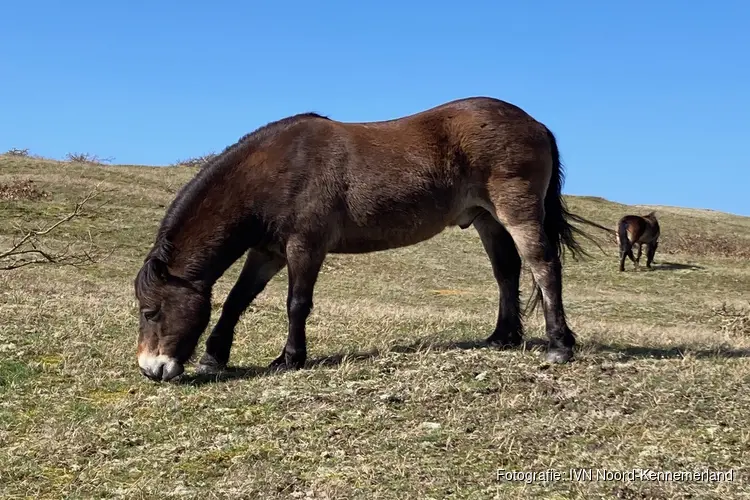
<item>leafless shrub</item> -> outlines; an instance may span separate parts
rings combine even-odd
[[[205,155],[200,156],[177,161],[172,166],[197,167],[202,168],[209,162],[216,157],[216,154],[212,152]]]
[[[37,229],[26,229],[18,227],[22,236],[6,250],[0,250],[0,271],[5,271],[33,265],[50,264],[80,266],[99,262],[104,256],[96,248],[90,234],[84,248],[80,248],[72,243],[68,243],[61,249],[54,250],[49,247],[49,237],[61,227],[72,220],[81,216],[85,205],[98,194],[96,189],[74,205],[74,209],[64,217],[53,223]]]
[[[7,201],[32,200],[38,200],[42,198],[50,198],[50,194],[46,191],[37,189],[33,184],[33,180],[27,179],[28,180],[4,184],[0,184],[0,200]]]
[[[100,158],[99,156],[86,153],[68,153],[66,156],[66,160],[73,163],[80,163],[94,165],[102,165],[110,163],[115,159],[113,158]]]
[[[4,153],[4,154],[9,156],[20,157],[29,157],[30,153],[28,148],[22,149],[17,148],[13,148]]]

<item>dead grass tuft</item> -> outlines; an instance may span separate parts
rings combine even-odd
[[[5,184],[0,184],[0,201],[16,201],[25,200],[34,201],[42,199],[47,199],[51,197],[50,193],[36,188],[33,180],[29,179],[23,181],[13,182]]]
[[[739,336],[750,337],[750,302],[748,302],[748,307],[739,307],[725,302],[720,306],[714,307],[711,311],[711,317],[714,323],[718,324],[720,332],[733,336]]]
[[[688,254],[696,256],[710,256],[731,257],[750,258],[750,247],[748,239],[740,238],[735,235],[730,235],[700,232],[691,232],[686,234],[667,234],[662,238],[662,242],[659,249],[667,253],[677,253]]]

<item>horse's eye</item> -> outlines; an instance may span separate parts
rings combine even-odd
[[[145,310],[144,309],[143,314],[146,320],[150,321],[154,321],[157,317],[159,313],[159,309],[155,309],[153,310]]]

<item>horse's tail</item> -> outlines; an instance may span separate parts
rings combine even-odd
[[[630,245],[628,233],[628,223],[624,218],[619,221],[617,231],[617,236],[619,244],[620,250],[621,255],[627,253],[629,245]]]
[[[551,131],[545,127],[550,145],[553,165],[551,178],[548,186],[544,203],[545,214],[544,219],[544,230],[550,249],[554,251],[559,260],[563,260],[565,249],[569,251],[575,260],[580,255],[588,255],[577,240],[575,235],[580,235],[592,239],[584,232],[569,222],[580,218],[570,213],[562,196],[562,189],[564,182],[564,171],[555,137]],[[526,309],[529,313],[533,311],[541,298],[541,289],[532,276],[534,291]]]
[[[570,215],[571,220],[584,224],[592,226],[607,232],[613,235],[617,236],[617,231],[594,222],[575,214]]]

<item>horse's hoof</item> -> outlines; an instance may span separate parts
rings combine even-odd
[[[274,360],[268,365],[268,369],[274,371],[282,371],[286,369],[286,364],[285,360],[283,356],[281,356],[281,357]]]
[[[572,349],[553,349],[549,350],[546,356],[546,361],[551,364],[564,364],[570,361],[573,357],[573,353]]]
[[[218,361],[215,357],[207,353],[205,353],[199,361],[195,369],[196,374],[203,375],[210,375],[219,373],[226,369],[226,363]]]
[[[485,342],[490,347],[500,349],[510,349],[515,348],[521,345],[523,341],[522,337],[517,335],[513,335],[497,336],[493,334],[493,335],[487,338]]]
[[[288,355],[284,352],[269,364],[268,369],[275,371],[292,371],[301,369],[305,363],[305,359],[295,359],[291,356],[286,356]]]

